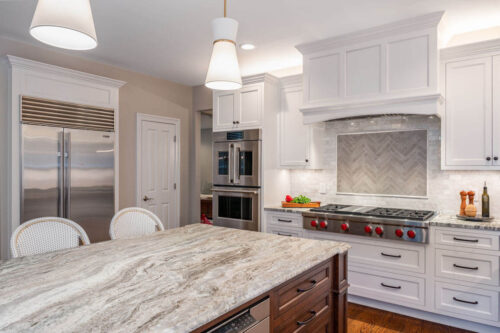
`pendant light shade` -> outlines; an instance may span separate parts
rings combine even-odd
[[[30,29],[30,34],[36,39],[46,44],[61,48],[75,50],[86,50],[95,48],[97,45],[97,40],[91,8],[89,0],[39,0],[34,14]]]
[[[214,37],[213,49],[205,84],[209,89],[224,90],[234,90],[242,87],[242,83],[236,49],[236,38],[238,26],[238,22],[230,18],[224,17],[213,20],[212,26]]]

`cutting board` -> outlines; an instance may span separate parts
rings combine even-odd
[[[312,202],[305,204],[294,203],[282,201],[282,207],[285,208],[313,208],[320,207],[321,202]]]

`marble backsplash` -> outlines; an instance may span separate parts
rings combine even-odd
[[[290,170],[291,195],[303,194],[325,203],[338,203],[368,205],[402,208],[429,209],[448,214],[457,214],[460,203],[459,191],[464,190],[472,190],[481,195],[484,181],[488,183],[488,190],[490,197],[490,212],[492,216],[500,217],[500,171],[442,171],[440,165],[441,161],[440,118],[433,116],[390,116],[354,119],[328,122],[326,126],[325,137],[325,168],[321,170]],[[427,196],[423,198],[415,198],[399,196],[352,194],[337,194],[337,134],[350,133],[389,131],[399,131],[403,130],[427,130],[428,134],[427,161]],[[320,193],[320,187],[324,187],[325,193]],[[476,205],[480,211],[480,200]]]

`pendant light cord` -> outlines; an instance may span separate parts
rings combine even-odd
[[[228,16],[227,15],[227,0],[224,0],[224,17]]]

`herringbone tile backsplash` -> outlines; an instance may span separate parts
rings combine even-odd
[[[344,193],[375,194],[413,196],[426,196],[427,192],[427,130],[414,130],[412,131],[398,131],[356,134],[337,135],[337,192]]]

